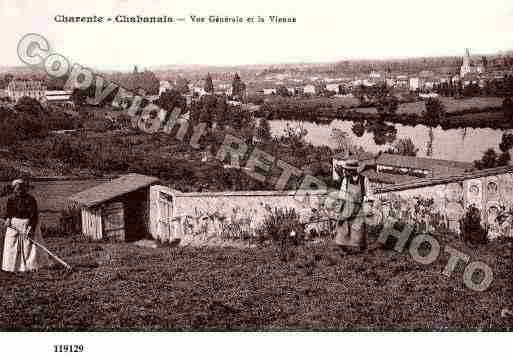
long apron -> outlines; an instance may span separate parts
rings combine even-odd
[[[28,230],[29,223],[29,219],[11,218],[11,228],[7,228],[5,236],[2,264],[2,270],[12,272],[20,272],[36,270],[50,264],[50,260],[48,256],[42,249],[38,247],[26,238],[26,234]],[[39,224],[33,232],[33,239],[38,242],[41,240],[42,236]]]
[[[345,202],[340,214],[340,218],[337,225],[335,240],[336,245],[361,249],[366,248],[366,220],[363,208],[363,201],[364,195],[360,181],[365,180],[361,176],[356,183],[352,183],[348,179]]]

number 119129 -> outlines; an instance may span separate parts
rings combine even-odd
[[[54,348],[54,352],[59,353],[82,352],[84,351],[84,346],[82,345],[54,345],[53,348]]]

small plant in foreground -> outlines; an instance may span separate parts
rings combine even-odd
[[[483,244],[487,242],[487,233],[485,229],[481,223],[481,214],[479,209],[473,205],[469,206],[469,207],[460,221],[461,232],[462,238],[465,242],[473,244]]]
[[[297,246],[303,243],[305,239],[305,230],[304,226],[300,221],[300,216],[295,209],[289,209],[275,208],[273,209],[267,208],[268,212],[263,221],[256,229],[256,234],[261,242],[268,242],[279,245],[282,260],[288,260],[292,253],[290,250],[292,245]]]

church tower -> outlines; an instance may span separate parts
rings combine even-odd
[[[472,72],[471,66],[470,53],[469,49],[467,47],[465,50],[465,54],[463,58],[463,62],[460,71],[460,77],[462,78],[467,74],[471,72]]]

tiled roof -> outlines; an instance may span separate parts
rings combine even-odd
[[[417,177],[406,175],[398,174],[382,173],[378,173],[373,169],[367,169],[362,172],[363,175],[367,177],[372,182],[376,182],[388,184],[398,184],[403,183],[410,182],[420,179]]]
[[[493,176],[506,173],[513,173],[513,166],[504,166],[489,169],[466,172],[458,175],[444,176],[433,178],[418,179],[410,182],[406,182],[388,186],[375,190],[379,193],[382,193],[423,187],[462,181],[475,178]]]
[[[372,161],[376,158],[376,164],[380,165],[398,167],[402,167],[416,169],[437,170],[442,172],[442,168],[450,168],[454,167],[460,170],[470,170],[474,168],[473,164],[469,162],[455,161],[411,156],[407,156],[384,153],[380,154],[377,158],[371,153],[366,152],[356,155],[352,155],[348,158],[364,162]],[[333,155],[333,159],[347,159],[344,153]]]
[[[463,162],[429,158],[418,157],[414,156],[406,156],[391,154],[383,153],[376,159],[377,164],[393,166],[397,166],[410,168],[417,169],[440,169],[440,167],[455,167],[459,169],[468,170],[473,169],[473,164],[469,162]]]

